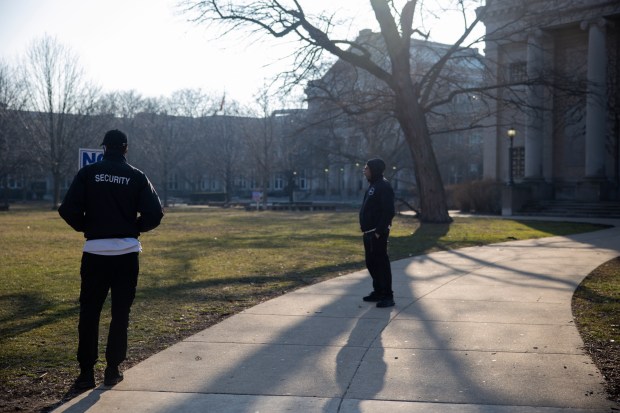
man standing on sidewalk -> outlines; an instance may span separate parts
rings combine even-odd
[[[362,297],[365,302],[377,302],[376,306],[382,308],[395,306],[393,296],[391,267],[387,251],[388,238],[392,221],[395,214],[393,189],[383,175],[385,164],[383,160],[376,158],[368,161],[364,168],[364,174],[369,183],[359,214],[360,224],[363,235],[366,265],[373,281],[373,290],[368,296]]]
[[[95,387],[94,366],[98,357],[98,337],[100,314],[109,291],[111,291],[111,318],[105,356],[107,364],[104,376],[104,385],[115,385],[124,378],[118,367],[126,358],[129,315],[136,291],[139,269],[138,255],[142,247],[138,239],[140,233],[151,230],[159,225],[163,216],[163,209],[157,193],[144,173],[128,164],[125,157],[127,150],[127,135],[119,130],[110,130],[105,135],[102,143],[104,154],[102,161],[83,167],[76,175],[58,211],[61,217],[76,231],[83,232],[86,239],[83,250],[81,270],[80,312],[78,330],[79,339],[77,357],[80,367],[80,374],[75,383],[75,388],[84,389]]]

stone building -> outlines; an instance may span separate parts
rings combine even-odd
[[[508,183],[503,195],[503,212],[508,215],[540,202],[569,200],[583,202],[598,202],[620,199],[619,183],[620,167],[620,124],[618,86],[620,79],[618,59],[620,48],[620,2],[611,0],[499,0],[493,2],[483,18],[487,34],[485,54],[490,70],[489,83],[503,86],[495,90],[492,102],[496,116],[485,133],[484,156],[484,177]],[[514,131],[512,138],[507,135],[509,130]]]

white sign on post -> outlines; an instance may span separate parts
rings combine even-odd
[[[103,149],[95,149],[79,148],[79,169],[87,165],[95,163],[102,160],[104,152]]]

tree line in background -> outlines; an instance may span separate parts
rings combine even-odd
[[[173,196],[209,191],[221,192],[227,201],[241,190],[248,199],[248,191],[257,190],[266,195],[276,190],[292,199],[294,189],[305,189],[305,196],[338,194],[358,198],[362,190],[361,164],[370,156],[382,156],[389,165],[388,176],[401,175],[400,190],[411,191],[414,186],[409,157],[402,134],[392,116],[369,109],[355,115],[315,99],[317,110],[281,110],[272,108],[267,92],[258,97],[254,108],[245,108],[220,96],[197,90],[180,90],[168,97],[145,98],[135,91],[104,93],[95,85],[85,80],[77,56],[53,38],[45,37],[34,43],[18,68],[0,62],[0,185],[6,205],[12,188],[18,187],[25,198],[41,197],[43,192],[51,192],[51,204],[56,206],[77,169],[77,148],[97,148],[106,130],[118,127],[130,135],[129,158],[131,163],[148,172],[165,203]]]
[[[258,97],[256,108],[250,109],[215,95],[198,90],[180,90],[168,97],[145,98],[135,91],[104,93],[95,85],[86,81],[76,56],[50,36],[33,43],[21,65],[14,67],[0,62],[0,185],[6,205],[12,188],[20,187],[24,197],[39,197],[45,192],[52,192],[51,205],[58,205],[64,189],[77,170],[78,162],[78,148],[98,148],[105,130],[118,127],[130,135],[129,156],[131,163],[148,172],[164,201],[180,192],[221,191],[229,200],[239,186],[240,177],[251,181],[241,186],[247,189],[257,189],[266,194],[272,189],[274,174],[280,175],[279,187],[293,189],[298,173],[322,175],[335,155],[329,151],[333,146],[317,135],[324,132],[307,122],[304,110],[272,110],[267,94]],[[346,159],[353,159],[355,155],[345,154]],[[49,180],[51,188],[45,188]]]
[[[226,190],[230,193],[234,176],[244,168],[257,170],[263,185],[267,174],[278,166],[279,161],[273,158],[278,153],[272,117],[263,115],[269,111],[267,99],[263,99],[260,113],[201,90],[180,90],[168,97],[144,98],[135,91],[104,93],[95,85],[86,81],[77,56],[53,38],[47,36],[33,43],[22,62],[16,68],[0,61],[0,187],[4,188],[5,199],[14,180],[19,179],[27,183],[37,182],[46,175],[51,177],[53,205],[58,205],[62,187],[77,170],[77,151],[79,147],[98,148],[104,132],[111,128],[124,129],[130,136],[130,156],[133,163],[149,171],[155,177],[158,188],[166,196],[170,175],[183,163],[184,179],[194,184],[200,180],[195,177],[209,174],[223,182]]]
[[[144,98],[135,91],[102,94],[98,88],[85,80],[74,55],[50,37],[34,43],[20,67],[0,66],[0,182],[8,189],[10,178],[20,176],[27,181],[43,174],[51,177],[53,206],[59,202],[62,188],[77,169],[76,155],[78,147],[93,147],[107,128],[123,128],[131,135],[130,160],[148,171],[165,200],[181,187],[190,191],[221,189],[227,200],[238,190],[286,189],[291,198],[296,186],[310,188],[305,194],[324,195],[361,191],[359,165],[371,156],[381,156],[387,161],[389,177],[397,177],[401,188],[416,196],[422,222],[450,222],[444,184],[481,178],[482,138],[475,130],[497,127],[495,101],[521,112],[541,109],[528,106],[522,86],[534,85],[570,89],[570,93],[582,93],[583,87],[558,82],[557,73],[543,73],[518,79],[493,77],[491,69],[500,63],[489,61],[469,47],[469,36],[493,4],[492,0],[477,8],[472,22],[464,16],[481,1],[455,2],[454,7],[464,15],[463,34],[454,45],[444,45],[426,41],[428,33],[414,27],[418,1],[403,1],[401,9],[388,0],[370,0],[380,30],[379,34],[364,29],[356,40],[337,40],[331,36],[334,15],[308,16],[298,1],[291,9],[271,0],[249,5],[210,1],[187,1],[196,22],[223,23],[229,32],[247,27],[277,37],[296,36],[300,46],[292,71],[283,75],[285,87],[305,85],[308,109],[275,111],[267,93],[258,98],[258,106],[252,110],[199,90],[181,90],[166,98]],[[512,22],[521,26],[527,16],[520,13]],[[323,58],[324,51],[337,59],[329,62]],[[508,37],[492,41],[511,41]],[[415,33],[423,39],[412,39]]]
[[[105,130],[118,127],[130,135],[129,158],[133,164],[148,171],[160,193],[166,198],[172,174],[181,169],[185,175],[175,179],[183,179],[195,185],[205,174],[224,182],[225,189],[230,191],[235,174],[255,164],[264,170],[265,161],[261,158],[268,149],[258,150],[259,143],[276,148],[274,138],[258,137],[269,132],[269,118],[254,117],[234,102],[224,102],[221,96],[217,97],[198,90],[181,90],[166,98],[144,98],[135,91],[110,93],[104,94],[95,86],[85,81],[79,67],[77,58],[52,38],[47,37],[33,44],[23,64],[18,67],[12,67],[5,63],[0,64],[0,185],[6,200],[17,179],[34,194],[42,190],[36,187],[43,177],[51,177],[52,205],[58,205],[62,189],[77,170],[78,148],[98,148]],[[272,158],[270,168],[276,165]],[[273,158],[272,149],[267,154]]]

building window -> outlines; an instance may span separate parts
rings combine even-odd
[[[307,190],[308,188],[308,182],[307,182],[305,170],[302,170],[297,177],[297,187],[301,190]]]
[[[178,189],[178,185],[177,174],[175,173],[173,173],[169,175],[168,179],[167,186],[169,190],[176,190]]]
[[[277,175],[274,180],[274,189],[276,190],[280,190],[284,188],[284,181],[281,175]]]
[[[247,180],[243,177],[238,177],[236,180],[236,186],[241,189],[246,189],[247,187]]]
[[[509,78],[510,82],[523,82],[527,80],[527,66],[526,62],[516,62],[510,64],[509,69]]]
[[[201,181],[200,187],[202,191],[213,191],[218,189],[219,187],[219,182],[215,179],[209,179],[211,178],[205,176]]]
[[[478,134],[474,134],[469,137],[469,147],[474,149],[478,148],[482,145],[483,141],[482,136]]]
[[[13,189],[22,189],[23,187],[23,180],[21,179],[16,178],[12,177],[9,177],[8,180],[8,188]]]

